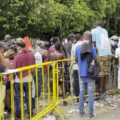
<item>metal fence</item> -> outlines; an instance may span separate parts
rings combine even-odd
[[[17,108],[19,108],[19,112],[21,119],[22,120],[28,119],[33,120],[37,120],[41,118],[50,112],[54,110],[55,110],[62,120],[67,119],[61,108],[60,109],[59,104],[62,102],[68,102],[66,101],[77,99],[74,94],[73,86],[72,71],[72,65],[71,63],[72,59],[63,59],[65,60],[61,60],[43,63],[25,67],[17,69],[18,70],[9,70],[4,73],[0,74],[0,120],[4,120],[4,109],[5,103],[4,105],[5,91],[5,86],[2,80],[6,78],[6,76],[9,78],[10,82],[10,87],[11,99],[10,97],[11,103],[11,113],[9,118],[7,119],[15,120]],[[109,76],[110,80],[108,81],[107,90],[112,89],[116,89],[116,84],[117,84],[116,80],[113,80],[114,76],[113,78],[112,74]],[[23,81],[26,79],[24,75],[25,72],[27,72],[27,82]],[[116,73],[116,67],[112,70]],[[15,81],[19,80],[19,82]],[[97,92],[96,95],[98,95]]]

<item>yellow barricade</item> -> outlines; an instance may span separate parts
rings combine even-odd
[[[72,66],[71,61],[74,59],[63,59],[65,60],[61,60],[43,63],[25,67],[17,69],[18,70],[9,70],[4,73],[0,73],[0,120],[4,120],[4,109],[5,103],[4,105],[5,93],[5,86],[2,81],[3,81],[2,78],[7,76],[9,78],[10,82],[10,87],[11,99],[10,97],[11,103],[11,112],[10,119],[12,120],[16,120],[14,119],[19,118],[22,120],[30,119],[31,120],[38,120],[43,117],[47,114],[53,111],[55,111],[59,116],[62,120],[67,119],[67,118],[59,106],[62,101],[65,105],[66,105],[69,100],[73,100],[78,98],[79,97],[75,97],[74,92],[73,86],[72,71]],[[27,71],[27,77],[23,74]],[[97,93],[94,95],[98,95]]]

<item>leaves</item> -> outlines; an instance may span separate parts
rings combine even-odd
[[[90,29],[93,27],[93,23],[97,20],[102,20],[102,21],[106,26],[111,34],[116,33],[120,33],[119,30],[118,26],[120,25],[120,0],[0,0],[0,28],[1,32],[0,36],[1,40],[5,34],[10,34],[14,37],[20,37],[18,36],[25,37],[23,36],[28,35],[31,37],[41,37],[45,39],[57,35],[61,37],[65,36],[71,33],[75,33]]]

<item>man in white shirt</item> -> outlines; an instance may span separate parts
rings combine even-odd
[[[73,60],[72,65],[72,69],[73,75],[72,73],[73,79],[73,85],[75,96],[78,97],[79,95],[80,90],[79,89],[79,81],[78,68],[78,64],[74,61],[76,60]],[[77,42],[73,43],[71,51],[71,58],[75,58],[75,53],[77,46],[81,45],[82,43],[81,39],[81,35],[80,34],[76,34],[76,41]],[[79,100],[80,99],[77,99],[77,103]]]
[[[95,28],[91,30],[92,36],[92,40],[95,44],[97,49],[100,63],[101,69],[99,74],[99,78],[100,78],[98,85],[99,83],[100,87],[98,91],[101,95],[101,97],[103,97],[107,94],[106,93],[108,78],[109,74],[110,76],[110,72],[111,56],[112,56],[110,42],[108,35],[108,33],[106,29],[102,27],[100,21],[98,21],[96,22],[96,26]]]
[[[41,42],[39,41],[37,41],[35,45],[35,50],[34,54],[35,60],[35,64],[39,64],[42,63],[42,55]],[[42,78],[42,68],[40,67],[38,67],[38,96],[39,98],[41,94],[41,90]],[[36,83],[36,74],[35,76],[35,85]]]

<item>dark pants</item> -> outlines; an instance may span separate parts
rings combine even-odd
[[[15,103],[16,113],[16,117],[21,118],[21,112],[20,99],[21,94],[20,91],[20,83],[15,83]],[[26,83],[23,83],[23,92],[24,90],[23,95],[24,95],[24,91],[25,93],[25,101],[27,104],[27,111],[29,114],[29,88],[28,90],[29,86],[28,82],[24,82]],[[31,102],[32,100],[32,93],[31,95]],[[32,90],[32,86],[31,85],[31,90]],[[31,84],[31,83],[30,82],[30,84]],[[23,102],[24,104],[24,101]],[[24,106],[24,105],[23,104],[23,106]],[[31,91],[31,92],[32,92],[32,91]],[[23,96],[22,96],[22,97],[23,97]]]
[[[107,76],[103,76],[96,79],[98,80],[95,81],[96,85],[96,92],[101,93],[105,93],[106,92],[107,82],[108,77]]]
[[[79,79],[78,70],[73,70],[73,85],[75,96],[79,96],[79,90],[80,92],[79,83]]]
[[[65,89],[67,90],[65,91],[70,93],[70,86],[71,88],[70,83],[70,73],[69,66],[66,62],[65,67],[65,77],[64,75],[65,79],[66,87],[65,85],[66,88]]]

